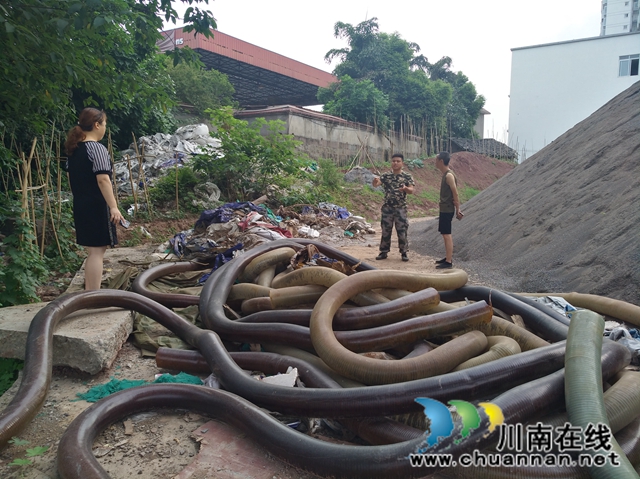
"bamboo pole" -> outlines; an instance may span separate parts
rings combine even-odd
[[[134,199],[134,217],[136,217],[138,212],[138,201],[136,188],[134,186],[132,169],[130,156],[127,153],[126,157],[129,174],[131,188],[132,190],[132,195]]]
[[[148,189],[146,182],[146,177],[144,173],[144,169],[142,168],[141,167],[142,175],[142,180],[144,189],[145,197],[147,204],[147,208],[149,215],[150,219],[153,215],[153,213],[150,199]],[[141,154],[142,152],[142,160],[144,157],[144,143],[142,146]],[[142,166],[142,163],[139,164]]]
[[[21,188],[21,219],[23,220],[27,217],[28,213],[28,187],[27,182],[28,168],[28,164],[25,157],[24,152],[21,153],[22,162],[21,166],[22,170],[22,175],[19,171],[19,176]]]
[[[134,133],[132,131],[133,142],[135,151],[139,161],[139,173],[138,182],[142,178],[143,187],[144,189],[145,197],[147,204],[147,208],[150,218],[153,212],[151,206],[149,199],[147,186],[142,163],[144,158],[140,154],[137,144],[136,138]],[[142,154],[144,154],[144,146],[143,144]]]
[[[46,209],[48,197],[48,183],[45,183],[42,174],[42,169],[40,163],[40,158],[38,153],[36,150],[36,157],[38,173],[38,178],[41,184],[44,189],[43,196],[43,205],[42,228],[41,235],[40,252],[40,256],[43,257],[44,255],[45,235],[46,231]],[[47,145],[46,144],[44,137],[43,138],[43,146]],[[44,151],[43,154],[47,154]]]
[[[111,181],[114,198],[116,202],[116,205],[118,205],[118,195],[116,182],[115,171],[115,163],[114,158],[113,147],[111,137],[111,132],[109,128],[108,135],[108,141],[107,143],[108,147],[108,151],[110,159],[112,175]]]
[[[179,161],[176,157],[175,170],[175,184],[176,204],[176,210],[178,217],[180,213],[179,210],[179,184],[178,165],[178,161]]]
[[[51,204],[49,202],[49,209],[50,217],[52,224],[52,229],[57,246],[59,252],[60,258],[60,259],[66,267],[68,265],[67,264],[64,258],[61,247],[59,239],[57,234],[57,230],[55,222],[54,217],[53,211],[51,207]],[[46,210],[45,213],[46,215]]]
[[[37,143],[37,138],[34,138],[28,160],[25,157],[24,153],[22,153],[23,165],[22,192],[22,204],[23,208],[22,215],[22,219],[29,218],[29,203],[31,203],[31,219],[34,232],[34,238],[37,238],[37,232],[35,220],[35,211],[33,197],[33,193],[31,196],[31,201],[29,201],[29,191],[31,184],[31,163]]]
[[[62,176],[61,167],[60,144],[59,136],[56,145],[56,150],[57,172],[57,219],[59,223],[61,220],[61,206],[62,202],[61,193],[61,180]]]

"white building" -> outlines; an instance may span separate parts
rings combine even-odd
[[[601,36],[640,31],[639,6],[639,0],[602,0],[601,15]]]
[[[535,153],[594,112],[615,96],[639,80],[640,44],[640,32],[611,35],[512,49],[509,125],[509,146],[517,150],[521,161]]]

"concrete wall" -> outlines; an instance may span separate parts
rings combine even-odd
[[[268,120],[281,119],[286,125],[286,133],[294,135],[296,140],[304,142],[298,149],[313,159],[325,158],[332,159],[339,165],[349,165],[358,154],[362,156],[360,160],[361,164],[368,160],[361,145],[365,145],[367,154],[374,162],[390,160],[392,154],[398,152],[403,153],[406,158],[418,158],[422,152],[420,137],[408,137],[402,138],[395,134],[388,132],[382,133],[374,132],[373,128],[366,125],[350,122],[332,116],[292,107],[278,109],[237,112],[237,117],[250,121],[254,118],[263,117]]]
[[[604,36],[551,44],[512,49],[512,57],[509,126],[509,146],[517,150],[521,161],[538,151],[601,107],[615,96],[639,80],[640,76],[619,76],[620,56],[640,53],[640,32],[628,34]]]

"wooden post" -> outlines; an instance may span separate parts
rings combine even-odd
[[[151,205],[149,200],[145,177],[143,168],[142,164],[143,162],[143,158],[140,154],[135,136],[135,135],[132,131],[132,135],[134,142],[134,148],[139,161],[139,175],[138,180],[142,179],[143,186],[144,188],[145,196],[147,203],[147,208],[150,216],[152,213]],[[142,152],[144,154],[144,147]]]
[[[178,161],[179,161],[176,157],[175,170],[175,184],[176,204],[176,210],[178,217],[180,213],[179,210],[179,182],[178,165]]]
[[[111,167],[112,173],[112,187],[115,201],[118,206],[118,194],[116,182],[115,168],[114,165],[115,163],[112,142],[109,128],[108,135],[108,151],[110,158]]]
[[[46,182],[42,174],[42,170],[40,164],[40,158],[38,153],[36,150],[36,156],[38,171],[38,177],[43,189],[43,206],[42,229],[41,235],[40,254],[42,258],[44,255],[45,235],[46,231],[47,215],[46,217],[48,198],[48,181]],[[47,145],[46,144],[44,137],[43,138],[43,146]],[[47,181],[48,179],[48,162],[47,164]],[[46,150],[42,153],[46,156]]]
[[[126,157],[128,169],[130,177],[130,183],[134,200],[134,217],[136,217],[138,212],[138,208],[137,201],[138,203],[137,192],[135,186],[134,186],[132,170],[131,165],[130,157],[127,153]]]
[[[57,221],[60,222],[61,220],[61,205],[62,201],[61,196],[61,176],[62,178],[61,163],[60,138],[59,136],[56,145],[57,174]]]
[[[150,217],[152,217],[152,208],[147,186],[146,181],[146,179],[143,168],[141,168],[142,174],[142,178],[145,196],[145,197],[147,204],[147,209]],[[142,156],[144,159],[144,143],[142,146]]]

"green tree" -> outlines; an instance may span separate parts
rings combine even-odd
[[[156,42],[160,37],[163,20],[176,22],[177,14],[169,0],[18,0],[7,4],[0,4],[0,78],[0,122],[22,136],[27,141],[35,135],[43,132],[51,120],[68,123],[80,106],[96,105],[109,110],[129,107],[128,103],[134,100],[147,107],[171,105],[169,94],[161,88],[140,78],[140,64],[157,53]],[[184,17],[188,29],[207,36],[213,35],[209,29],[216,26],[211,12],[190,5]],[[192,58],[194,53],[177,48],[172,54],[176,63],[183,58]],[[208,3],[208,0],[181,0],[189,4]]]
[[[168,72],[175,85],[175,91],[178,101],[193,106],[198,114],[204,115],[206,110],[211,109],[216,109],[222,106],[235,106],[233,95],[235,91],[227,76],[216,70],[205,70],[199,64],[183,62],[173,67],[169,68]]]
[[[257,118],[250,124],[246,121],[234,118],[231,107],[210,111],[212,123],[216,129],[215,137],[221,141],[221,146],[209,154],[197,156],[193,161],[193,170],[206,174],[209,179],[217,185],[225,197],[230,201],[245,201],[264,194],[268,185],[273,184],[282,187],[288,187],[295,178],[300,176],[300,172],[305,163],[297,157],[295,149],[300,142],[294,140],[292,135],[283,134],[284,122],[277,120],[267,121],[263,118]],[[261,129],[265,134],[261,135]]]
[[[450,72],[451,59],[446,57],[431,65],[422,53],[418,44],[404,40],[398,33],[388,34],[380,31],[375,17],[355,26],[340,21],[334,25],[334,35],[347,41],[348,47],[330,50],[325,56],[326,61],[340,60],[333,72],[341,81],[345,75],[357,81],[371,80],[374,86],[388,97],[389,105],[386,113],[397,128],[402,117],[410,117],[414,122],[426,121],[427,125],[436,125],[440,132],[445,125],[457,136],[470,137],[477,117],[484,103],[484,98],[476,94],[475,88],[462,73]],[[358,109],[353,104],[349,111]]]
[[[452,61],[450,57],[445,56],[433,64],[427,63],[426,70],[432,80],[441,80],[451,85],[453,90],[451,100],[447,107],[447,123],[452,137],[471,138],[475,136],[474,127],[481,110],[485,103],[485,99],[482,95],[478,95],[475,87],[462,72],[455,73],[451,71]]]
[[[377,125],[381,128],[386,128],[388,124],[388,118],[386,114],[389,104],[388,97],[374,86],[372,80],[364,80],[358,81],[354,80],[348,75],[343,75],[339,82],[333,83],[327,88],[320,88],[318,92],[318,101],[324,104],[323,111],[329,114],[341,117],[351,121]]]

